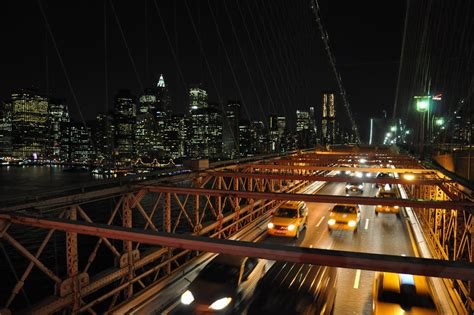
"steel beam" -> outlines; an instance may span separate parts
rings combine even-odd
[[[352,182],[375,183],[385,184],[428,185],[438,185],[447,182],[451,182],[450,180],[438,179],[429,179],[421,178],[412,180],[408,180],[401,178],[369,178],[365,177],[361,178],[354,177],[314,175],[308,175],[269,173],[253,173],[231,172],[220,172],[208,171],[207,174],[219,177],[242,178],[257,179],[255,178],[268,179],[300,180],[333,182]]]
[[[345,268],[391,272],[455,279],[474,280],[474,264],[460,261],[451,261],[388,255],[352,252],[288,246],[264,243],[256,243],[218,239],[160,232],[153,232],[134,229],[126,229],[122,227],[113,227],[103,224],[80,223],[62,219],[43,219],[34,217],[0,214],[0,219],[9,221],[13,223],[58,230],[100,237],[106,237],[126,241],[134,241],[146,244],[201,251],[259,258],[283,261]]]
[[[246,164],[245,167],[251,167],[255,169],[272,169],[295,170],[311,170],[318,171],[316,170],[325,171],[349,171],[372,172],[399,173],[437,173],[436,170],[427,169],[409,168],[391,168],[371,167],[367,168],[349,167],[318,166],[309,166],[305,165],[301,166],[291,165],[267,164]]]
[[[390,206],[395,205],[406,207],[423,208],[456,209],[465,210],[471,213],[474,212],[474,203],[467,201],[442,201],[430,200],[408,199],[384,198],[349,196],[320,195],[289,193],[269,193],[241,191],[223,190],[196,188],[161,186],[150,186],[145,188],[153,192],[165,192],[184,194],[218,196],[227,196],[252,199],[256,200],[260,199],[275,200],[287,200],[311,202],[328,203],[358,204],[365,205],[386,205]]]

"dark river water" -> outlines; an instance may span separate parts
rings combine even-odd
[[[66,186],[92,183],[104,179],[88,172],[64,172],[64,167],[56,166],[29,166],[27,167],[0,167],[0,200],[11,199],[17,196],[22,196],[33,193],[37,193],[60,189]]]
[[[25,200],[32,197],[54,195],[58,192],[69,190],[101,184],[108,184],[118,185],[117,181],[127,180],[122,178],[113,179],[91,174],[87,172],[64,172],[64,168],[55,166],[31,166],[27,167],[0,167],[0,210],[14,200]],[[9,242],[5,238],[0,238],[0,314],[14,287],[30,262]],[[54,283],[38,267],[33,267],[32,271],[26,280],[23,288],[8,307],[14,313],[27,310],[40,301],[54,294]],[[39,258],[44,265],[61,279],[65,279],[67,275],[65,232],[56,231]],[[14,224],[7,229],[8,234],[34,255],[49,230]],[[110,198],[82,204],[81,206],[94,223],[106,223],[115,206],[118,198]],[[94,262],[88,270],[88,274],[92,277],[111,267],[117,266],[117,261],[110,251],[102,244]],[[98,239],[83,235],[78,235],[79,269],[83,270]],[[140,202],[149,214],[158,195],[149,192]],[[133,226],[143,228],[145,221],[138,211],[133,211]],[[163,215],[159,209],[152,220],[159,230],[163,230]],[[58,218],[59,210],[41,212],[44,216]],[[179,211],[177,205],[172,204],[172,221],[176,221]],[[122,241],[109,240],[120,252],[123,245]],[[120,226],[122,218],[120,210],[112,224]],[[190,228],[185,225],[178,227],[176,232],[181,233]],[[141,243],[140,250],[154,249]],[[27,214],[35,215],[36,209],[29,209]],[[162,200],[157,208],[163,209],[164,205]]]

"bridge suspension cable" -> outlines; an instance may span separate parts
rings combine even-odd
[[[325,49],[328,55],[331,66],[336,78],[338,85],[340,94],[343,100],[344,105],[351,124],[352,130],[356,137],[358,143],[361,143],[361,141],[357,125],[353,117],[351,112],[350,107],[345,90],[342,84],[342,80],[340,75],[337,70],[335,62],[335,58],[332,53],[329,46],[329,41],[327,33],[324,28],[322,24],[319,12],[319,5],[317,0],[312,0],[312,4],[311,7],[315,16],[317,24],[321,34],[321,37],[324,43]]]

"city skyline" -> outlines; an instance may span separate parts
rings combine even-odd
[[[118,3],[112,5],[106,1],[104,20],[104,3],[66,7],[62,5],[44,5],[44,11],[56,41],[77,100],[77,104],[69,88],[50,35],[44,27],[45,23],[37,3],[29,3],[23,10],[22,19],[33,20],[43,26],[32,32],[15,23],[13,29],[5,38],[13,44],[10,50],[2,53],[11,63],[4,68],[3,75],[8,76],[7,85],[0,87],[0,99],[5,99],[13,89],[34,85],[46,93],[67,98],[71,105],[71,117],[78,117],[77,105],[81,108],[86,119],[92,119],[100,112],[105,112],[112,107],[113,92],[121,88],[127,88],[137,95],[157,81],[162,72],[171,88],[170,93],[176,111],[185,113],[186,104],[185,90],[191,84],[202,83],[212,100],[224,104],[227,99],[239,99],[242,103],[242,113],[249,119],[263,119],[265,114],[284,114],[293,126],[296,121],[295,110],[318,106],[320,91],[337,88],[331,71],[308,3],[302,2],[290,7],[286,1],[271,2],[263,1],[255,4],[227,2],[192,2],[157,2],[159,12],[152,1],[141,2],[132,6]],[[385,102],[387,111],[392,104],[393,87],[400,43],[404,4],[392,4],[391,23],[373,14],[381,8],[368,5],[359,7],[322,2],[320,4],[324,14],[330,14],[332,18],[326,21],[352,106],[363,108],[355,113],[360,128],[365,128],[363,114]],[[348,26],[354,24],[354,18],[348,14],[355,10],[395,36],[388,38],[380,37],[374,30],[365,42],[351,43],[351,54],[336,38],[347,38],[348,32],[357,32]],[[371,83],[364,83],[353,75],[361,69],[361,64],[368,64],[369,71],[376,71],[367,78]],[[18,54],[13,52],[24,46],[20,38],[28,38],[34,48],[23,50],[25,62],[17,62]],[[372,93],[381,95],[366,103],[363,91],[372,90],[384,81],[386,86],[384,94],[378,87]],[[71,10],[89,17],[90,23],[77,27]],[[290,18],[292,29],[284,30],[277,24]],[[378,45],[376,51],[371,50],[376,40],[386,41],[387,45]],[[290,40],[295,31],[298,35],[299,44]],[[381,62],[390,71],[382,76]],[[369,25],[361,25],[364,32],[370,31]],[[282,51],[272,52],[276,47],[282,47]],[[64,16],[70,16],[72,21],[65,21]],[[8,4],[13,11],[16,4]],[[30,72],[30,76],[16,74]],[[272,37],[265,38],[263,31]],[[104,73],[107,65],[107,81]],[[217,19],[214,24],[212,12]],[[8,23],[8,16],[2,23]],[[197,37],[192,21],[197,29]]]

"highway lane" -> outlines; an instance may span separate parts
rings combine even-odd
[[[327,228],[327,222],[332,204],[314,203],[308,203],[308,209],[309,213],[307,230],[300,234],[300,240],[270,236],[263,241],[273,243],[297,246],[385,254],[414,256],[413,251],[404,218],[400,219],[394,214],[383,214],[375,215],[374,206],[361,206],[361,221],[357,232],[345,231],[334,231],[330,234]],[[372,314],[372,286],[375,272],[339,268],[337,285],[338,289],[335,307],[335,314]],[[329,183],[317,192],[320,194],[345,195],[345,183]],[[377,190],[372,184],[365,184],[363,196],[374,196]]]
[[[361,219],[357,234],[350,231],[333,231],[329,233],[327,227],[327,221],[333,204],[323,203],[308,203],[308,221],[307,228],[301,232],[299,239],[273,236],[268,236],[261,241],[265,242],[293,246],[343,250],[351,251],[414,256],[407,228],[402,214],[402,220],[392,214],[383,214],[375,215],[374,206],[361,206]],[[339,268],[335,309],[335,314],[372,314],[372,286],[375,272]],[[345,195],[345,183],[328,183],[317,192],[317,194],[336,195]],[[363,196],[375,196],[377,190],[373,184],[365,184]],[[173,314],[180,313],[178,307]]]

